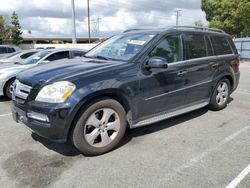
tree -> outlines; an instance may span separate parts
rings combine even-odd
[[[5,28],[4,25],[5,27],[5,18],[2,16],[0,16],[0,44],[3,44],[3,40]]]
[[[11,37],[10,33],[11,34],[10,30],[9,21],[7,17],[1,16],[0,17],[0,44],[10,43],[11,41]]]
[[[249,36],[250,34],[250,1],[248,0],[202,0],[202,7],[201,5],[202,10],[206,12],[206,18],[209,22],[209,27],[214,27],[222,29],[228,33],[236,37],[240,37],[241,35],[245,36]]]
[[[194,23],[196,27],[203,27],[203,24],[201,20],[198,20],[194,22]]]
[[[12,43],[15,43],[13,44],[18,45],[23,41],[21,28],[18,17],[17,13],[14,11],[11,18],[11,33]]]

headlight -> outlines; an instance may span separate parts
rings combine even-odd
[[[72,94],[76,87],[75,86],[73,83],[66,81],[60,81],[50,85],[44,86],[40,91],[37,96],[35,100],[38,101],[52,103],[62,103]]]

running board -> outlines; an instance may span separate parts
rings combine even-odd
[[[180,109],[170,112],[165,113],[160,115],[143,120],[131,125],[131,128],[134,128],[144,126],[158,122],[163,120],[168,119],[175,116],[179,115],[195,110],[202,108],[208,105],[209,103],[209,99],[207,102],[207,100],[204,102],[193,105]]]

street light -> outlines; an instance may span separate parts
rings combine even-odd
[[[71,0],[72,15],[72,44],[76,44],[77,43],[76,38],[76,32],[75,17],[75,9],[74,0]]]

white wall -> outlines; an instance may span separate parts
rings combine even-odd
[[[83,49],[88,50],[96,46],[98,44],[72,44],[68,43],[70,44],[21,44],[18,46],[22,49],[32,49],[40,47],[44,48],[48,47],[63,48],[79,48]]]
[[[238,51],[240,54],[241,59],[250,59],[250,38],[238,38],[234,39],[234,42]]]

